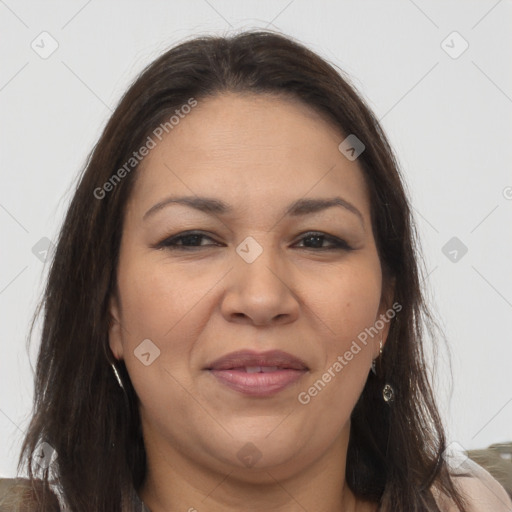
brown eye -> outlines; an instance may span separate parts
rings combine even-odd
[[[186,232],[163,240],[156,245],[156,248],[162,249],[162,248],[187,250],[202,247],[206,247],[214,245],[218,246],[217,242],[213,244],[205,244],[201,243],[204,239],[213,240],[212,238],[200,232]]]
[[[309,245],[303,245],[302,247],[307,249],[330,250],[352,250],[352,247],[345,241],[336,237],[319,232],[311,232],[304,235],[303,234],[302,241],[308,241],[307,244]],[[331,245],[327,247],[322,246],[326,241]]]

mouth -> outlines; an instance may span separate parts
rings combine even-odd
[[[288,353],[276,350],[263,353],[258,353],[251,351],[245,350],[226,355],[218,359],[203,369],[215,376],[217,382],[240,393],[251,396],[266,397],[274,395],[300,379],[310,370],[302,360]]]

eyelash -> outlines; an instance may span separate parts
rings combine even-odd
[[[159,249],[165,249],[185,251],[194,251],[201,248],[213,246],[212,244],[206,245],[198,245],[194,246],[178,245],[175,241],[181,241],[185,238],[193,236],[214,240],[203,232],[190,231],[188,232],[184,232],[174,236],[165,239],[155,245],[154,248]],[[333,247],[320,248],[302,247],[309,250],[320,251],[326,251],[339,250],[350,251],[354,249],[344,240],[321,232],[305,232],[300,240],[315,237],[319,237],[335,246]]]

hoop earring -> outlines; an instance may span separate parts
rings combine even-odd
[[[115,377],[119,385],[124,392],[126,392],[126,391],[122,382],[119,374],[116,367],[115,367],[114,363],[111,363],[111,366],[113,370]]]

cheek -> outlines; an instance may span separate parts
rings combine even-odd
[[[132,262],[126,262],[119,274],[120,291],[123,301],[123,315],[126,327],[132,338],[148,337],[162,340],[170,336],[176,329],[180,329],[182,322],[218,280],[218,275],[206,272],[191,272],[190,267],[171,265],[160,262],[153,262],[141,258]]]
[[[375,344],[379,343],[380,337],[373,328],[378,317],[381,292],[381,280],[380,265],[370,264],[375,259],[370,257],[368,261],[359,261],[336,272],[330,271],[329,277],[313,281],[318,284],[309,286],[310,307],[318,320],[315,325],[321,331],[316,339],[320,344],[323,357],[322,365],[314,369],[313,380],[313,387],[304,390],[306,394],[304,401],[316,402],[312,409],[318,407],[318,413],[329,404],[338,404],[331,417],[335,423],[347,415],[354,405],[365,384],[373,357]]]
[[[381,274],[379,265],[370,264],[373,258],[368,258],[369,262],[364,260],[345,265],[335,270],[331,268],[325,271],[325,275],[318,275],[315,279],[311,279],[305,284],[307,291],[305,295],[308,299],[308,306],[313,309],[323,333],[328,341],[328,349],[343,350],[350,345],[351,341],[367,328],[373,325],[377,318],[381,295]]]
[[[148,398],[147,405],[157,400],[161,390],[165,388],[167,393],[174,391],[172,386],[178,382],[188,386],[190,377],[190,357],[194,344],[209,317],[208,302],[205,297],[219,279],[219,272],[205,272],[191,271],[192,266],[172,266],[161,261],[149,261],[143,258],[126,259],[120,266],[118,276],[120,293],[122,298],[123,352],[126,365],[134,386],[145,403]],[[144,342],[149,348],[142,353],[150,352],[149,360],[153,360],[153,352],[158,355],[150,365],[146,366],[137,355],[141,355],[139,348],[144,340],[150,339],[152,343]]]

